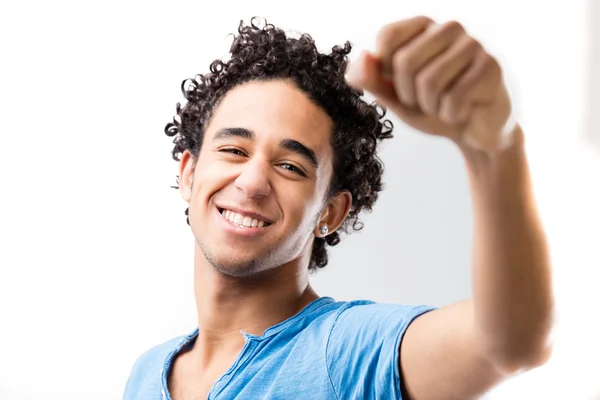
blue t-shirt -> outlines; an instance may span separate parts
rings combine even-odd
[[[227,372],[216,382],[208,395],[208,399],[245,399],[249,400],[272,399],[350,400],[355,399],[401,399],[398,359],[401,339],[409,324],[418,316],[433,309],[433,307],[374,303],[370,301],[337,302],[329,297],[323,297],[315,300],[294,316],[268,329],[260,336],[244,333],[245,344],[236,360]],[[150,349],[138,358],[133,368],[125,389],[124,400],[171,400],[166,383],[171,365],[176,355],[193,343],[198,333],[197,329],[189,335],[176,338]]]

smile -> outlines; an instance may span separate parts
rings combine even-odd
[[[250,216],[239,213],[226,209],[219,209],[219,211],[224,218],[231,224],[241,228],[262,228],[270,225],[270,223],[264,221]]]

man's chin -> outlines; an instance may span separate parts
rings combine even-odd
[[[233,277],[246,277],[257,274],[261,269],[263,265],[256,258],[236,259],[235,260],[227,257],[215,257],[205,253],[205,256],[208,262],[220,273]]]
[[[253,262],[242,264],[234,264],[212,263],[211,261],[211,265],[219,272],[225,275],[238,278],[247,277],[254,275],[260,272],[260,267],[257,263]]]

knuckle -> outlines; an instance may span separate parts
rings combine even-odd
[[[426,75],[421,75],[416,78],[416,84],[418,88],[418,92],[428,95],[428,96],[435,95],[440,91],[441,86],[439,80],[436,75],[432,74],[424,74]]]
[[[398,51],[394,56],[392,62],[393,68],[395,73],[401,74],[403,75],[408,74],[412,74],[415,69],[414,63],[410,55],[405,52]]]
[[[502,75],[502,72],[501,67],[497,59],[489,54],[490,53],[486,53],[483,57],[483,62],[484,68],[489,69],[492,76],[494,77],[498,77]]]
[[[415,20],[419,23],[423,25],[429,25],[434,23],[433,19],[432,19],[429,17],[422,15],[415,17]]]
[[[395,24],[391,23],[382,27],[378,32],[376,38],[376,42],[380,48],[384,48],[387,44],[391,42],[394,36]]]
[[[444,105],[450,114],[453,115],[457,113],[460,108],[461,104],[460,97],[458,94],[453,93],[449,93],[445,95],[444,94],[442,101]]]
[[[454,33],[464,33],[465,29],[461,23],[455,20],[452,20],[445,23],[441,26],[440,30],[447,33],[451,32]]]
[[[376,43],[380,48],[384,48],[388,45],[394,42],[395,36],[404,28],[412,26],[414,29],[414,26],[427,26],[435,22],[432,19],[426,16],[418,16],[407,20],[392,22],[385,25],[379,30],[376,36]]]
[[[470,36],[468,36],[463,40],[465,41],[464,45],[465,49],[471,52],[475,52],[483,50],[483,47],[479,41],[474,38]]]

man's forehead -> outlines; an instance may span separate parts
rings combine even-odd
[[[319,147],[329,142],[332,125],[330,117],[293,84],[285,81],[267,81],[246,83],[230,90],[223,98],[213,113],[209,129],[213,135],[220,129],[235,127],[246,128],[256,133],[257,139],[264,135],[274,136],[280,138],[286,137],[302,140]]]

